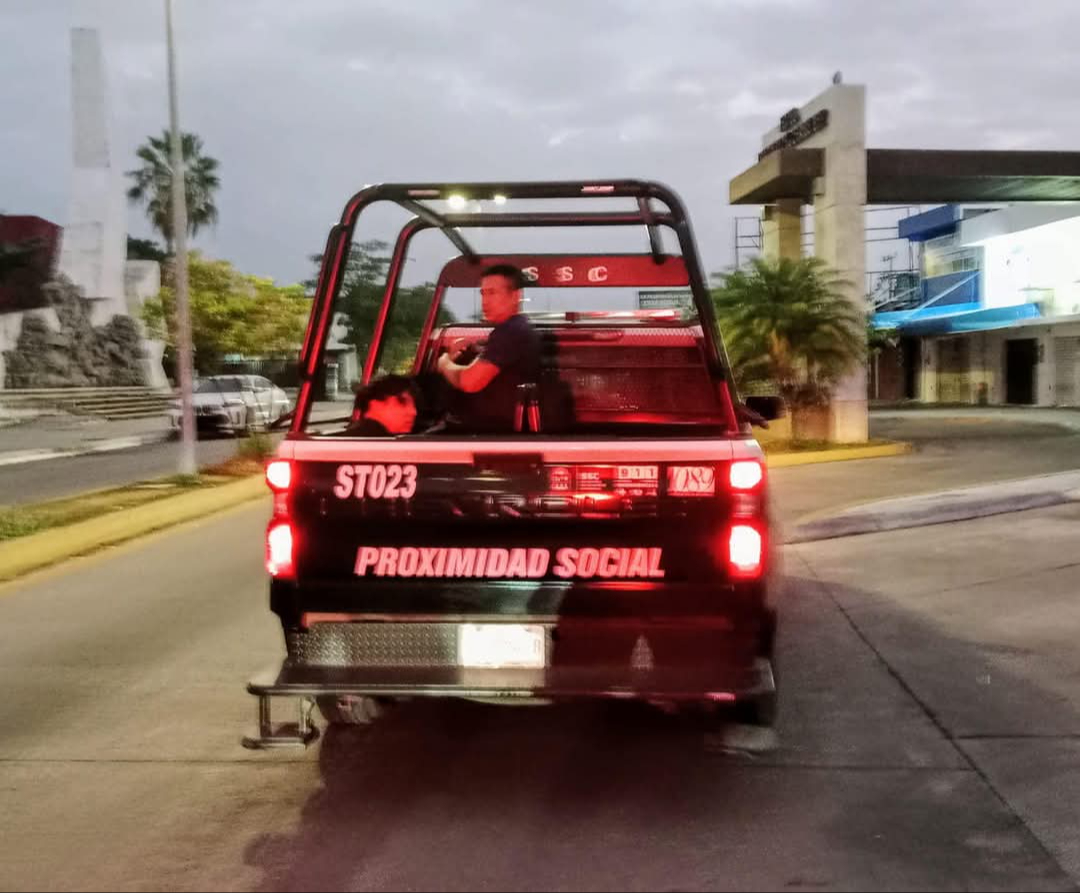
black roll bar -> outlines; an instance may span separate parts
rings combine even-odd
[[[367,186],[351,198],[328,240],[301,362],[302,381],[291,432],[301,434],[307,421],[313,397],[313,384],[324,354],[333,308],[342,280],[357,219],[364,208],[378,201],[392,201],[416,214],[400,231],[393,253],[379,313],[364,368],[364,383],[369,382],[381,354],[384,332],[410,242],[417,231],[437,227],[465,256],[477,256],[457,230],[472,227],[509,227],[644,226],[648,230],[651,254],[658,264],[664,259],[658,227],[667,226],[675,232],[689,277],[691,293],[704,331],[708,361],[734,386],[690,223],[682,202],[672,190],[656,182],[639,180],[565,181],[522,183],[387,184]],[[637,200],[637,211],[588,212],[578,211],[442,214],[422,204],[423,199],[448,199],[452,194],[475,200],[618,198],[627,196]],[[442,294],[437,287],[426,323],[434,320]],[[657,213],[651,206],[652,199],[667,205],[667,213]]]

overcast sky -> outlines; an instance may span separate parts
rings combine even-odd
[[[176,0],[182,127],[202,135],[208,152],[221,161],[220,223],[196,244],[250,272],[289,282],[311,275],[306,256],[319,249],[348,196],[364,183],[397,180],[456,180],[639,177],[664,180],[680,191],[690,208],[707,270],[732,262],[732,209],[727,204],[728,179],[753,163],[763,135],[783,112],[827,88],[834,70],[868,87],[868,144],[873,147],[1079,149],[1080,3],[1070,0],[869,3],[864,0],[203,0]],[[114,162],[127,170],[138,143],[167,124],[162,0],[0,0],[0,211],[37,214],[63,224],[67,215],[70,138],[69,27],[98,24],[105,44],[116,132]],[[132,232],[150,234],[138,211],[131,210]]]

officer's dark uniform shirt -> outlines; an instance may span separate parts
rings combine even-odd
[[[540,370],[541,340],[539,334],[524,315],[518,314],[494,327],[479,357],[499,367],[499,373],[483,390],[468,396],[463,420],[473,429],[497,432],[513,432],[515,411],[518,398],[517,388],[521,383],[538,383]]]

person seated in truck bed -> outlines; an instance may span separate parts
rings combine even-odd
[[[353,418],[345,433],[352,436],[369,437],[384,437],[411,433],[417,417],[417,386],[410,377],[394,374],[379,378],[360,390],[355,397]]]
[[[541,337],[521,310],[522,293],[526,280],[519,268],[509,264],[497,264],[486,269],[482,274],[480,291],[483,315],[494,327],[478,356],[466,365],[457,363],[464,349],[461,343],[451,344],[450,351],[439,358],[437,369],[446,381],[464,396],[455,401],[454,413],[463,425],[471,429],[496,432],[513,432],[519,385],[538,382],[540,374]]]

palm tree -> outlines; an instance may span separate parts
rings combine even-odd
[[[127,194],[130,201],[145,204],[149,220],[165,241],[168,255],[173,254],[171,134],[166,129],[160,137],[149,137],[146,143],[139,147],[136,154],[143,166],[126,173],[133,183]],[[213,195],[220,186],[217,160],[204,155],[202,140],[192,133],[181,133],[181,149],[184,162],[188,231],[193,237],[203,226],[216,222],[218,214]]]
[[[793,438],[799,439],[822,407],[826,406],[837,383],[864,358],[866,350],[866,316],[844,293],[851,287],[817,257],[785,259],[773,261],[756,258],[749,268],[721,274],[719,287],[712,294],[737,379],[742,385],[758,382],[770,382],[785,400],[792,413]]]

